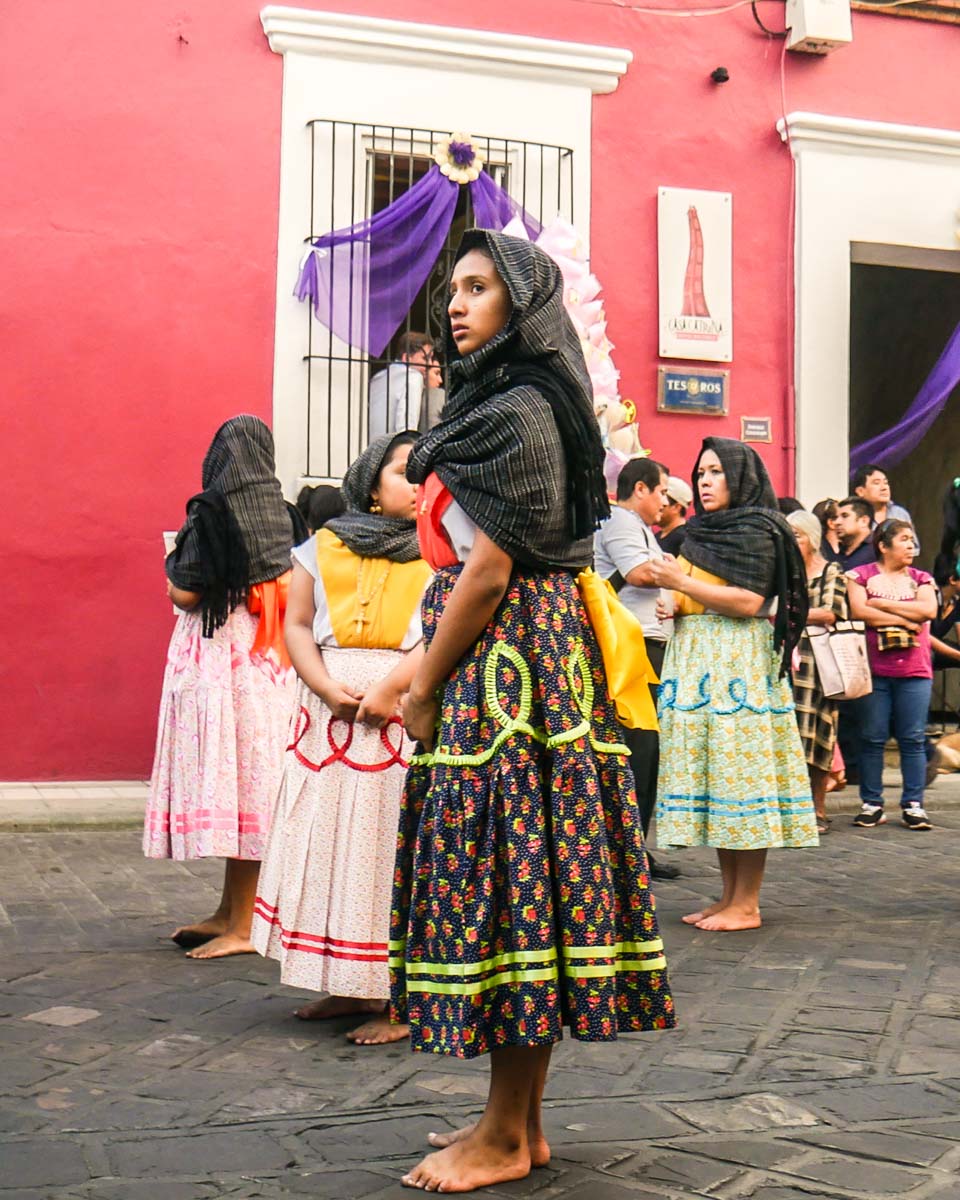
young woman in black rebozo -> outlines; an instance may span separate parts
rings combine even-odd
[[[413,680],[404,711],[405,725],[424,748],[408,774],[401,820],[391,931],[392,1016],[409,1022],[413,1049],[467,1058],[491,1052],[491,1094],[477,1126],[429,1140],[442,1151],[428,1156],[403,1181],[426,1190],[463,1191],[522,1176],[550,1159],[540,1124],[540,1102],[552,1048],[566,1024],[578,1040],[614,1040],[619,1032],[671,1027],[674,1021],[628,756],[608,693],[600,653],[579,596],[574,576],[592,559],[592,531],[608,511],[601,468],[602,450],[579,340],[563,307],[561,271],[539,248],[522,239],[476,230],[462,240],[451,280],[449,354],[451,390],[441,423],[414,446],[407,476],[423,485],[418,511],[421,550],[438,572],[423,601],[426,655]]]
[[[157,742],[146,812],[143,845],[146,856],[182,859],[218,856],[226,859],[224,886],[218,910],[208,919],[178,928],[171,937],[197,959],[253,952],[250,930],[259,871],[280,783],[289,722],[293,707],[295,678],[283,644],[283,615],[295,529],[275,473],[273,437],[262,420],[246,413],[226,421],[216,433],[202,463],[202,491],[188,500],[186,520],[166,561],[167,593],[180,612],[169,646],[160,707]]]

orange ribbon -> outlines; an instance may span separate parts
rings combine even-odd
[[[291,662],[284,643],[283,626],[292,571],[288,571],[276,579],[259,583],[251,587],[247,599],[248,611],[259,618],[255,639],[251,651],[251,657],[258,655],[268,656],[272,652],[283,668],[290,668]]]

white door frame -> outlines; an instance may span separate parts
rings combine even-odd
[[[788,142],[796,164],[795,285],[796,495],[809,505],[826,496],[844,496],[849,488],[850,268],[852,243],[877,243],[958,253],[960,194],[960,132],[795,111],[776,124],[782,138]]]

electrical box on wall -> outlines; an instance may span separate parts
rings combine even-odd
[[[852,28],[850,0],[787,0],[785,22],[788,32],[787,49],[816,54],[825,54],[852,41]]]

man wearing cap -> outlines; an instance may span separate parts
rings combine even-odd
[[[665,492],[665,502],[658,521],[659,531],[656,536],[656,540],[663,551],[677,557],[684,538],[685,512],[694,499],[690,485],[679,477],[669,476]]]
[[[617,501],[594,537],[595,568],[598,574],[611,582],[625,607],[636,616],[642,627],[648,658],[659,675],[672,622],[661,623],[655,613],[661,590],[650,579],[650,561],[664,556],[650,527],[657,521],[664,502],[668,471],[659,463],[646,457],[628,460],[617,479]],[[624,740],[629,747],[643,832],[646,838],[656,799],[659,758],[659,736],[654,730],[624,730]],[[679,869],[649,856],[651,875],[656,879],[672,879],[679,875]]]

